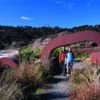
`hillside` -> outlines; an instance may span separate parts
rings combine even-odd
[[[0,49],[16,48],[19,48],[26,45],[31,44],[35,42],[35,45],[39,43],[42,44],[40,43],[44,44],[48,42],[48,40],[52,39],[51,38],[59,36],[64,34],[71,33],[84,30],[94,30],[100,32],[100,24],[98,25],[92,26],[86,25],[77,27],[69,28],[62,28],[55,26],[57,27],[51,27],[47,26],[49,27],[45,26],[39,27],[23,26],[16,26],[18,27],[10,26],[0,26]],[[65,32],[63,33],[60,32]]]

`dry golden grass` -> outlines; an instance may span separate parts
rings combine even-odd
[[[4,72],[1,77],[0,80],[0,100],[23,100],[23,95],[22,91],[19,86],[14,79],[13,82],[11,79],[10,81],[11,77],[9,77],[11,75],[7,74]],[[8,76],[6,75],[10,75],[9,76]]]
[[[4,91],[2,93],[4,94],[5,93],[9,95],[9,98],[8,97],[4,97],[7,98],[8,98],[8,99],[4,99],[0,99],[1,100],[17,100],[15,99],[9,99],[10,98],[13,94],[16,98],[17,92],[17,91],[22,90],[23,94],[24,97],[27,98],[33,93],[34,94],[37,88],[41,87],[44,83],[43,84],[44,78],[44,71],[45,71],[42,63],[38,61],[39,62],[25,63],[27,62],[20,63],[20,64],[16,69],[12,70],[5,70],[3,77],[3,78],[1,77],[2,80],[4,80],[3,86],[3,87],[2,87],[0,89],[1,89],[0,91],[1,91],[4,89],[2,88],[4,87],[5,88]],[[1,92],[0,92],[1,97],[2,96]],[[19,89],[18,88],[19,85]],[[1,85],[1,82],[0,84]]]
[[[80,85],[77,90],[74,91],[71,95],[70,99],[73,100],[100,100],[100,84],[98,83],[94,83],[96,82],[92,83],[88,84],[90,85],[82,84]]]
[[[81,84],[89,84],[93,82],[99,82],[100,80],[100,68],[95,66],[91,66],[93,65],[89,66],[85,66],[84,68],[80,69],[74,69],[72,72],[70,81],[72,88],[76,88]]]
[[[23,86],[33,85],[34,87],[34,88],[38,86],[40,84],[42,84],[43,80],[42,79],[43,71],[44,71],[43,67],[40,63],[36,64],[38,63],[34,64],[36,63],[29,63],[31,64],[27,63],[24,62],[22,63],[17,67],[19,68],[17,68],[13,71],[13,75],[12,76],[13,80],[17,80],[17,82],[21,84]]]
[[[70,83],[71,87],[73,90],[72,94],[71,95],[71,100],[100,100],[100,67],[95,65],[95,66],[90,65],[92,66],[90,66],[88,65],[83,68],[81,69],[74,69],[71,75]]]
[[[47,76],[48,78],[48,74],[46,73],[48,73],[45,68],[48,68],[43,66],[47,66],[44,64],[42,64],[40,60],[37,61],[28,63],[26,62],[20,63],[20,64],[16,69],[10,70],[5,70],[5,74],[4,72],[3,77],[0,78],[3,81],[0,81],[0,98],[2,97],[4,99],[0,99],[0,100],[15,100],[19,100],[20,99],[22,95],[23,93],[23,98],[26,100],[28,100],[31,96],[33,100],[34,98],[34,94],[38,88],[42,87],[44,85],[44,81]],[[19,98],[16,99],[16,97],[18,97],[20,96],[20,98],[18,99]],[[14,98],[12,99],[8,99],[10,98]],[[4,84],[1,84],[2,83]],[[8,97],[9,95],[9,98]]]

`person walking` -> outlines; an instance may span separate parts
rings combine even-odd
[[[66,69],[64,65],[65,57],[65,52],[63,48],[62,50],[59,54],[59,62],[61,66],[61,67],[63,70],[63,75],[67,74],[66,73]]]
[[[67,76],[69,76],[69,73],[70,75],[73,67],[73,63],[75,58],[74,53],[73,54],[71,47],[70,49],[69,47],[68,52],[66,55],[65,60],[67,72]]]

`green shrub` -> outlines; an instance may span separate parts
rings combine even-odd
[[[41,54],[41,49],[37,48],[33,50],[32,47],[33,46],[24,46],[26,47],[22,47],[19,51],[19,60],[22,61],[26,61],[31,62],[31,61],[39,59]]]
[[[56,48],[53,52],[51,57],[53,58],[51,59],[56,58],[57,58],[59,54],[62,49],[59,47],[60,48]]]
[[[19,60],[22,61],[32,61],[34,59],[34,55],[33,50],[31,46],[24,46],[26,47],[22,47],[19,51]]]
[[[75,57],[75,61],[83,61],[85,59],[90,57],[90,53],[81,51],[76,50],[74,51]]]
[[[41,54],[41,49],[40,48],[36,48],[33,52],[33,54],[35,59],[39,59]]]

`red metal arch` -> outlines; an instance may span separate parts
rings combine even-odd
[[[60,37],[55,38],[50,41],[44,48],[41,56],[41,59],[48,59],[52,51],[56,48],[62,46],[71,44],[80,42],[85,41],[91,41],[97,43],[98,46],[100,46],[100,33],[95,31],[89,30],[87,31],[83,31],[77,32],[73,34],[66,34]]]
[[[9,58],[0,58],[0,65],[7,65],[12,69],[17,67],[17,65],[14,61]]]
[[[100,64],[100,52],[92,52],[91,55],[91,62],[95,64]]]

